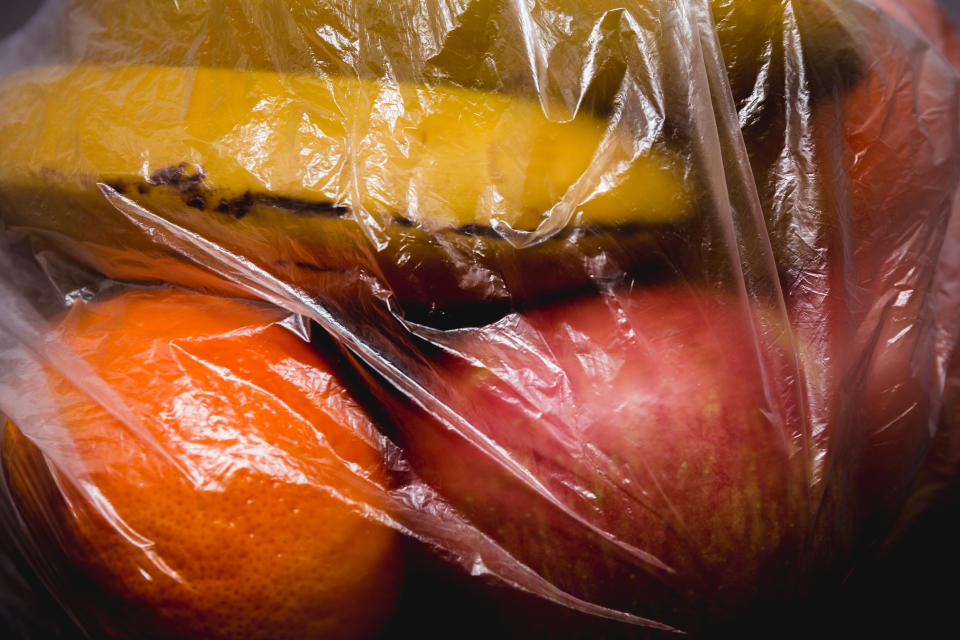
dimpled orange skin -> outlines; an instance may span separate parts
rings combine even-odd
[[[100,303],[75,305],[58,332],[121,396],[159,446],[152,447],[55,373],[48,376],[66,426],[97,491],[128,528],[148,544],[135,546],[65,476],[37,473],[40,451],[8,422],[3,445],[4,466],[13,498],[38,541],[60,540],[60,548],[47,555],[70,565],[52,570],[60,575],[85,574],[93,591],[80,587],[97,611],[87,612],[114,637],[263,639],[360,638],[371,636],[390,614],[397,582],[396,536],[392,530],[356,514],[346,503],[371,504],[370,495],[386,494],[386,481],[377,450],[356,434],[374,429],[366,416],[329,373],[326,364],[296,335],[274,323],[283,316],[258,305],[184,293],[137,291]],[[181,471],[165,460],[161,450],[177,461]]]

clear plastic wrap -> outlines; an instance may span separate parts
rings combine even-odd
[[[412,576],[430,553],[468,574],[527,635],[625,637],[763,632],[840,583],[854,567],[896,540],[955,480],[960,469],[956,377],[960,313],[960,41],[934,3],[855,0],[468,0],[418,1],[210,0],[52,0],[0,48],[0,400],[5,525],[23,583],[34,590],[32,571],[81,632],[95,638],[338,638],[398,635]]]

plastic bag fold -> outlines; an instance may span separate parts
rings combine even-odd
[[[527,594],[625,634],[716,633],[762,626],[837,584],[858,563],[894,540],[955,481],[957,471],[955,367],[960,317],[960,141],[956,35],[930,2],[683,0],[357,2],[177,0],[66,0],[48,2],[25,28],[0,44],[0,410],[8,418],[2,445],[7,528],[22,556],[86,634],[134,638],[140,616],[158,637],[365,637],[388,633],[403,582],[405,545],[421,545],[470,573]]]

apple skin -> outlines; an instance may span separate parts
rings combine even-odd
[[[911,488],[911,493],[899,516],[895,536],[900,535],[917,517],[945,494],[954,491],[960,477],[960,385],[960,350],[954,344],[952,353],[944,359],[946,366],[946,378],[943,407],[937,421],[937,430],[929,444],[929,450],[922,469]],[[960,74],[960,32],[935,0],[873,0],[878,7],[925,38],[956,72]],[[954,262],[939,265],[941,282],[957,282],[960,278],[960,264]],[[947,229],[947,243],[960,244],[960,221],[954,216]],[[937,312],[940,317],[955,318],[959,304],[954,300],[939,306]],[[946,291],[956,292],[956,288],[942,287]],[[958,120],[950,122],[956,127]],[[938,125],[938,134],[942,127]]]
[[[901,509],[906,494],[931,443],[931,427],[937,392],[937,362],[944,339],[938,278],[944,273],[939,261],[960,170],[957,72],[937,53],[951,54],[957,43],[932,2],[887,0],[856,8],[858,48],[864,61],[855,82],[809,102],[786,101],[774,93],[763,106],[769,116],[765,139],[756,137],[759,125],[740,115],[790,321],[806,345],[801,357],[804,370],[818,372],[817,385],[810,388],[808,407],[816,448],[831,452],[823,463],[827,489],[840,486],[853,498],[843,504],[868,538],[882,538]]]
[[[482,329],[457,331],[437,365],[439,380],[447,381],[435,396],[471,426],[450,429],[431,412],[412,412],[397,421],[414,468],[480,528],[555,585],[581,598],[691,630],[731,617],[787,585],[797,589],[798,563],[809,519],[809,461],[790,334],[781,321],[724,295],[673,286],[579,299],[506,319]],[[540,489],[519,479],[525,473]],[[485,439],[496,447],[476,446]]]
[[[829,363],[834,381],[819,405],[828,409],[825,447],[854,454],[840,454],[838,463],[851,470],[859,518],[865,519],[867,537],[882,537],[901,509],[907,492],[930,446],[938,384],[937,361],[944,337],[937,278],[942,275],[941,255],[960,173],[960,150],[957,72],[938,54],[953,51],[957,36],[949,38],[942,14],[932,3],[915,1],[903,3],[878,2],[880,9],[864,14],[863,51],[868,64],[863,75],[850,90],[816,106],[812,113],[813,157],[817,170],[814,201],[788,205],[792,210],[819,210],[819,217],[793,217],[788,234],[770,233],[784,274],[784,292],[791,320],[805,335],[819,362]]]
[[[883,11],[917,32],[923,35],[956,69],[960,70],[960,37],[955,26],[936,0],[872,0],[872,3]]]

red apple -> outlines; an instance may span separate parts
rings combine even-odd
[[[941,336],[937,344],[924,344],[924,354],[928,360],[927,369],[931,374],[936,364],[934,357],[947,367],[943,409],[936,422],[936,434],[929,440],[929,429],[923,435],[925,444],[929,441],[929,450],[922,470],[912,484],[910,497],[900,512],[894,537],[902,533],[917,516],[957,481],[960,468],[960,376],[960,352],[946,336],[956,335],[959,301],[957,288],[952,283],[960,282],[960,262],[952,254],[960,244],[960,219],[955,213],[945,232],[943,258],[936,265],[940,288],[926,293],[927,302],[936,302],[936,306],[924,309],[927,325],[936,318]],[[960,34],[935,0],[873,0],[878,7],[927,41],[933,49],[927,56],[933,68],[938,70],[943,66],[932,60],[934,51],[944,57],[956,73],[960,73]],[[931,139],[939,138],[957,144],[957,134],[947,129],[960,130],[960,120],[952,111],[945,111],[934,118],[928,111],[918,113],[924,121],[934,121],[935,126],[923,134]],[[934,173],[930,182],[942,182],[944,193],[955,193],[956,183]],[[946,92],[950,84],[925,85],[925,92],[930,93],[938,86]],[[954,151],[947,160],[955,170],[958,153]],[[907,368],[900,364],[901,381],[905,371],[916,372],[916,366]],[[957,210],[958,200],[951,210]]]
[[[960,37],[955,26],[936,0],[871,0],[875,5],[885,12],[927,39],[939,53],[945,57],[955,68],[960,69]]]
[[[941,55],[956,50],[956,41],[939,10],[927,0],[884,1],[858,8],[858,46],[864,63],[854,85],[811,102],[784,102],[785,115],[775,138],[782,143],[764,156],[751,149],[770,239],[776,257],[790,320],[807,346],[801,355],[804,370],[818,372],[817,385],[810,388],[808,407],[816,447],[830,453],[823,461],[827,484],[857,496],[856,518],[868,518],[872,536],[881,536],[897,513],[931,442],[932,412],[937,395],[937,342],[950,343],[944,329],[937,279],[942,273],[943,242],[960,176],[960,151],[957,73]]]
[[[506,319],[482,329],[457,331],[437,374],[446,384],[436,397],[458,417],[442,420],[440,409],[403,418],[404,442],[417,470],[477,524],[528,565],[565,591],[598,603],[689,628],[730,615],[792,583],[809,519],[810,466],[790,332],[772,316],[732,297],[675,286],[581,299]]]
[[[829,367],[832,383],[817,405],[824,407],[822,445],[840,453],[833,468],[837,477],[849,474],[856,488],[861,516],[877,521],[878,535],[901,508],[905,494],[930,444],[932,411],[937,381],[937,273],[960,171],[960,151],[957,73],[936,49],[951,50],[948,40],[931,41],[906,25],[925,24],[931,36],[946,24],[934,5],[914,0],[905,4],[879,3],[904,23],[878,10],[863,14],[863,54],[868,63],[861,78],[849,91],[815,106],[811,129],[816,145],[811,151],[817,174],[803,176],[816,195],[801,202],[787,203],[783,210],[816,211],[820,215],[796,217],[788,232],[796,249],[780,262],[787,271],[785,293],[792,321],[802,330],[817,361]],[[803,166],[786,175],[804,175]],[[785,247],[789,238],[773,238]]]

